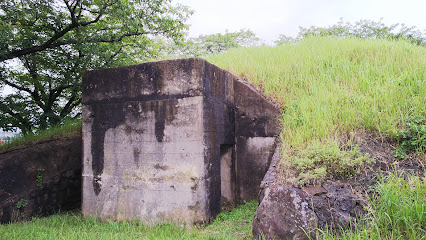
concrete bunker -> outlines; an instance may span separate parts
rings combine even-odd
[[[235,204],[256,198],[260,189],[260,184],[268,168],[277,144],[279,110],[263,96],[228,72],[217,67],[202,59],[193,58],[146,63],[138,65],[92,71],[85,73],[83,80],[83,185],[82,212],[84,216],[94,216],[115,220],[138,219],[148,223],[156,223],[169,220],[190,224],[208,222],[220,212],[223,202]]]

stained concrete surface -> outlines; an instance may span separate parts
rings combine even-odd
[[[97,216],[114,220],[139,219],[147,223],[156,223],[167,220],[171,220],[190,224],[208,222],[219,212],[224,202],[236,204],[257,197],[260,183],[267,170],[276,146],[276,137],[279,133],[278,120],[279,112],[274,105],[250,86],[229,73],[201,59],[200,58],[173,60],[87,72],[83,80],[83,196],[82,211],[85,216]]]

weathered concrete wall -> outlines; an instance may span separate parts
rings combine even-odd
[[[0,152],[0,223],[6,223],[29,218],[33,216],[44,216],[62,210],[66,210],[79,209],[81,202],[81,134],[70,138],[62,138],[38,143],[34,145],[5,152]]]
[[[279,119],[280,114],[277,108],[250,87],[236,80],[234,85],[236,113],[235,114],[236,155],[238,160],[236,173],[237,175],[237,180],[239,199],[248,201],[256,198],[260,189],[260,184],[271,162],[273,154],[277,146],[278,140],[276,137],[280,134]]]
[[[146,222],[158,222],[170,219],[193,224],[210,218],[206,185],[204,154],[203,135],[203,109],[201,92],[202,84],[200,74],[202,64],[197,61],[180,62],[179,61],[146,64],[86,73],[83,90],[83,149],[84,154],[83,175],[83,199],[82,210],[84,215],[92,215],[119,220],[130,219],[141,219]]]
[[[237,203],[246,200],[255,199],[259,190],[259,185],[269,165],[272,154],[275,148],[275,136],[279,134],[278,121],[279,112],[264,97],[229,73],[201,59],[183,59],[94,71],[86,73],[83,80],[83,214],[119,220],[136,219],[154,223],[166,220],[182,221],[190,224],[210,221],[220,210],[221,202]]]
[[[203,184],[204,161],[198,161],[203,158],[202,131],[201,121],[195,119],[202,119],[202,112],[201,97],[167,100],[156,100],[118,104],[113,108],[109,105],[99,105],[90,110],[88,106],[84,106],[84,134],[83,203],[82,208],[83,214],[100,215],[105,218],[121,220],[128,219],[141,219],[147,222],[154,220],[173,219],[192,222],[208,217],[203,215],[206,202],[205,190]],[[106,129],[101,133],[92,131],[97,127],[97,121],[114,121],[113,118],[122,118],[122,122],[113,127]],[[100,155],[93,154],[99,141],[96,134],[103,134],[103,163],[99,162]],[[155,119],[164,110],[164,120],[168,123],[162,123]],[[95,115],[98,108],[100,115]],[[165,126],[158,129],[161,123]],[[95,113],[92,117],[89,113]]]
[[[226,158],[232,155],[232,162],[230,172],[230,176],[222,176],[222,178],[231,178],[230,191],[230,196],[222,196],[223,199],[231,200],[230,203],[240,203],[244,201],[248,201],[256,198],[260,189],[259,186],[269,166],[274,151],[276,146],[276,136],[280,134],[279,121],[279,111],[273,104],[249,85],[241,81],[230,73],[205,61],[204,80],[204,96],[206,116],[204,122],[206,130],[206,144],[208,147],[206,152],[209,158],[217,159],[222,157],[217,154],[226,151],[227,155],[222,155]],[[216,172],[216,176],[221,176]]]

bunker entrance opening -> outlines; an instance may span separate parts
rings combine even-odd
[[[220,145],[220,159],[221,193],[221,204],[228,203],[234,203],[234,192],[235,174],[235,162],[233,158],[234,154],[234,146],[229,144]]]

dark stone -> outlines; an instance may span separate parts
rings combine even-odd
[[[279,119],[280,113],[278,108],[269,101],[261,94],[259,94],[252,86],[240,81],[234,81],[234,103],[236,107],[235,122],[235,131],[237,136],[252,137],[269,137],[278,136],[280,133],[280,126]]]
[[[276,141],[272,140],[270,144],[251,145],[247,144],[249,140],[255,143],[256,137],[275,139],[280,133],[279,117],[280,113],[279,109],[270,101],[248,84],[240,80],[228,72],[221,69],[212,64],[205,62],[205,71],[203,83],[205,95],[205,118],[204,122],[208,137],[207,145],[210,150],[208,156],[211,159],[219,158],[217,151],[221,145],[228,144],[233,144],[235,150],[233,156],[233,166],[231,170],[231,178],[234,179],[232,189],[235,189],[234,203],[241,203],[244,201],[249,201],[256,198],[260,189],[260,184],[265,174],[269,167],[273,153],[276,147]],[[262,150],[254,149],[255,146]]]
[[[92,144],[91,148],[93,154],[92,169],[94,173],[93,184],[96,194],[99,194],[101,190],[101,187],[99,183],[100,179],[99,176],[102,174],[104,166],[104,144],[105,134],[108,129],[115,127],[122,123],[124,120],[123,104],[111,104],[105,105],[97,104],[99,105],[92,106],[94,114],[93,119],[94,123],[92,126],[92,134],[93,142],[96,142],[98,144]]]
[[[171,74],[168,68],[181,68],[190,70],[193,65],[199,65],[203,63],[198,58],[186,61],[167,61],[156,63],[148,63],[132,66],[92,71],[84,73],[83,90],[83,103],[92,108],[94,124],[92,126],[92,134],[93,140],[92,151],[93,155],[92,168],[94,174],[93,181],[93,186],[97,196],[101,190],[100,179],[104,166],[103,152],[105,133],[108,129],[113,128],[124,122],[125,112],[135,110],[130,106],[124,106],[124,103],[139,101],[169,99],[171,96],[164,87],[163,81],[166,79],[170,80]],[[155,135],[158,142],[162,142],[164,134],[165,121],[173,117],[173,107],[167,112],[167,106],[158,101],[153,101],[144,111],[155,109]],[[200,93],[200,88],[196,83],[187,88],[185,92],[177,94],[180,96],[194,96]],[[184,77],[178,79],[181,81],[189,81],[193,72],[183,72]],[[183,84],[187,86],[190,84]]]
[[[276,167],[279,165],[280,159],[281,144],[278,144],[273,155],[270,166],[263,179],[260,185],[261,190],[259,193],[258,199],[260,204],[255,216],[252,229],[254,235],[256,239],[309,239],[301,227],[307,232],[314,230],[316,226],[317,220],[315,213],[309,208],[310,202],[309,195],[299,189],[288,186],[277,185],[277,174]],[[314,232],[312,232],[312,237],[314,236]]]
[[[312,199],[312,206],[318,218],[318,227],[323,228],[326,226],[331,226],[335,229],[348,228],[361,214],[365,213],[364,207],[366,203],[361,197],[355,194],[351,185],[347,183],[328,181],[323,186],[324,191],[310,196]]]
[[[238,202],[247,201],[257,198],[260,188],[260,184],[271,163],[274,152],[276,148],[278,139],[273,137],[265,138],[261,138],[259,137],[255,138],[239,137],[236,138],[236,147],[237,169],[236,173],[237,183],[237,191],[239,198]],[[265,139],[270,141],[265,143]]]
[[[255,216],[253,223],[253,234],[256,239],[281,239],[285,240],[304,239],[309,239],[307,235],[317,227],[317,218],[315,214],[309,207],[310,203],[308,196],[302,190],[288,186],[276,185],[266,187],[264,197],[260,204]],[[315,235],[311,232],[312,237]]]
[[[140,101],[159,100],[174,98],[180,98],[196,96],[200,96],[202,92],[202,82],[197,81],[204,69],[205,60],[198,58],[180,60],[172,60],[156,62],[150,62],[137,65],[90,71],[84,73],[84,80],[82,84],[83,93],[82,104]],[[176,86],[177,91],[167,88],[170,85]]]

